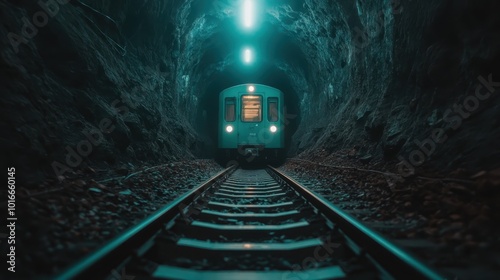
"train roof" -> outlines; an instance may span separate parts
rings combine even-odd
[[[221,94],[232,89],[240,87],[254,86],[257,87],[264,87],[275,90],[279,92],[281,92],[282,91],[274,87],[262,84],[254,83],[246,83],[244,84],[240,84],[229,87],[225,89],[220,92]]]

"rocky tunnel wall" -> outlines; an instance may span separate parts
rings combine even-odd
[[[214,115],[213,103],[207,101],[227,83],[244,81],[238,67],[238,31],[233,25],[239,5],[237,1],[107,1],[47,1],[54,4],[45,24],[32,17],[45,9],[35,2],[1,0],[1,25],[2,112],[2,147],[9,162],[23,166],[33,183],[47,176],[62,175],[87,165],[99,166],[161,162],[178,158],[208,155],[206,143],[216,140],[207,132],[201,132],[203,112]],[[259,40],[267,50],[261,61],[268,77],[280,78],[274,84],[289,90],[293,115],[299,116],[291,130],[289,155],[326,155],[342,149],[353,149],[357,157],[365,157],[392,162],[406,161],[418,170],[421,165],[449,169],[459,167],[479,169],[483,166],[498,165],[499,105],[494,91],[498,85],[499,41],[499,21],[492,12],[499,7],[495,1],[417,1],[401,0],[367,1],[276,1],[268,1],[261,14],[261,33],[244,38]],[[254,73],[247,76],[255,80],[267,80]]]
[[[491,12],[499,6],[491,1],[374,1],[353,1],[352,3],[338,2],[338,6],[326,13],[321,19],[338,17],[336,24],[327,29],[324,42],[335,42],[332,47],[325,43],[319,43],[318,58],[331,58],[331,61],[315,60],[317,79],[308,82],[319,97],[311,96],[308,107],[320,107],[319,114],[303,122],[310,125],[313,118],[325,121],[308,130],[305,125],[296,138],[298,151],[306,150],[309,154],[327,154],[344,148],[353,149],[358,158],[378,158],[394,164],[402,176],[408,176],[422,168],[442,171],[461,168],[477,171],[487,166],[498,167],[499,149],[495,139],[499,137],[497,87],[499,54],[497,46],[500,42],[498,32],[499,22]]]
[[[185,108],[191,101],[184,88],[182,71],[179,67],[181,26],[176,25],[187,15],[175,1],[120,1],[48,1],[49,7],[44,7],[32,1],[0,1],[2,24],[0,29],[2,49],[1,53],[2,115],[2,149],[5,155],[1,160],[20,167],[27,183],[34,183],[48,177],[65,176],[85,167],[104,168],[111,165],[137,165],[143,163],[155,163],[182,158],[191,158],[199,151],[201,140],[189,124]]]

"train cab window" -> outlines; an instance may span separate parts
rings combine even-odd
[[[278,98],[274,97],[270,97],[272,98],[268,98],[268,120],[271,122],[277,122],[279,118],[278,107]]]
[[[261,122],[262,120],[262,98],[261,96],[249,95],[243,95],[242,98],[242,112],[241,116],[243,122]]]
[[[225,121],[227,122],[231,122],[235,121],[236,117],[236,98],[225,98]]]

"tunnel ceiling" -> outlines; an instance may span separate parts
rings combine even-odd
[[[257,78],[270,69],[287,68],[302,71],[293,72],[307,73],[308,64],[303,45],[291,33],[284,29],[281,22],[275,20],[275,16],[281,16],[273,11],[277,7],[287,2],[270,2],[258,1],[256,16],[256,26],[251,30],[246,30],[241,27],[241,1],[214,1],[210,3],[206,1],[194,1],[191,5],[191,12],[189,17],[191,24],[186,31],[185,56],[191,58],[192,76],[211,81],[214,76],[227,71],[236,72],[234,76],[248,77],[245,82],[257,82],[252,80]],[[249,47],[254,51],[255,61],[250,65],[244,65],[241,58],[244,47]],[[203,88],[205,83],[196,83]],[[304,93],[303,89],[298,92]]]
[[[255,29],[250,32],[242,30],[239,20],[242,0],[141,1],[137,0],[111,1],[77,0],[58,5],[59,10],[34,34],[22,34],[26,24],[41,8],[36,2],[0,0],[3,24],[0,29],[3,38],[1,55],[4,117],[5,149],[7,154],[21,154],[20,164],[29,158],[26,169],[37,175],[54,174],[53,162],[58,162],[72,169],[91,164],[122,164],[127,162],[162,161],[203,154],[204,144],[212,140],[203,133],[199,121],[203,114],[214,111],[213,104],[207,101],[224,87],[244,82],[259,82],[272,84],[286,92],[291,110],[299,116],[290,145],[290,155],[328,155],[344,149],[352,149],[356,158],[370,158],[388,163],[391,169],[399,162],[414,161],[413,167],[442,168],[447,169],[496,165],[500,152],[494,140],[499,134],[498,122],[492,125],[490,119],[498,119],[498,97],[481,103],[471,112],[454,112],[454,104],[461,105],[478,86],[491,89],[498,74],[500,40],[497,35],[499,20],[494,14],[499,4],[492,0],[475,5],[472,1],[347,0],[331,1],[303,0],[259,0]],[[114,130],[74,167],[67,165],[68,147],[75,149],[89,131],[106,118],[113,120]],[[416,154],[420,143],[430,137],[435,129],[446,131],[449,140],[428,154]],[[257,60],[249,66],[242,65],[241,54],[243,46],[253,47]],[[25,38],[13,43],[12,38]]]

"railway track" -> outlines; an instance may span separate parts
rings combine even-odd
[[[359,279],[444,279],[439,274],[331,204],[272,167],[259,170],[246,170],[230,167],[178,199],[58,276],[58,279],[275,279],[289,280],[310,279],[340,279],[344,278]]]

